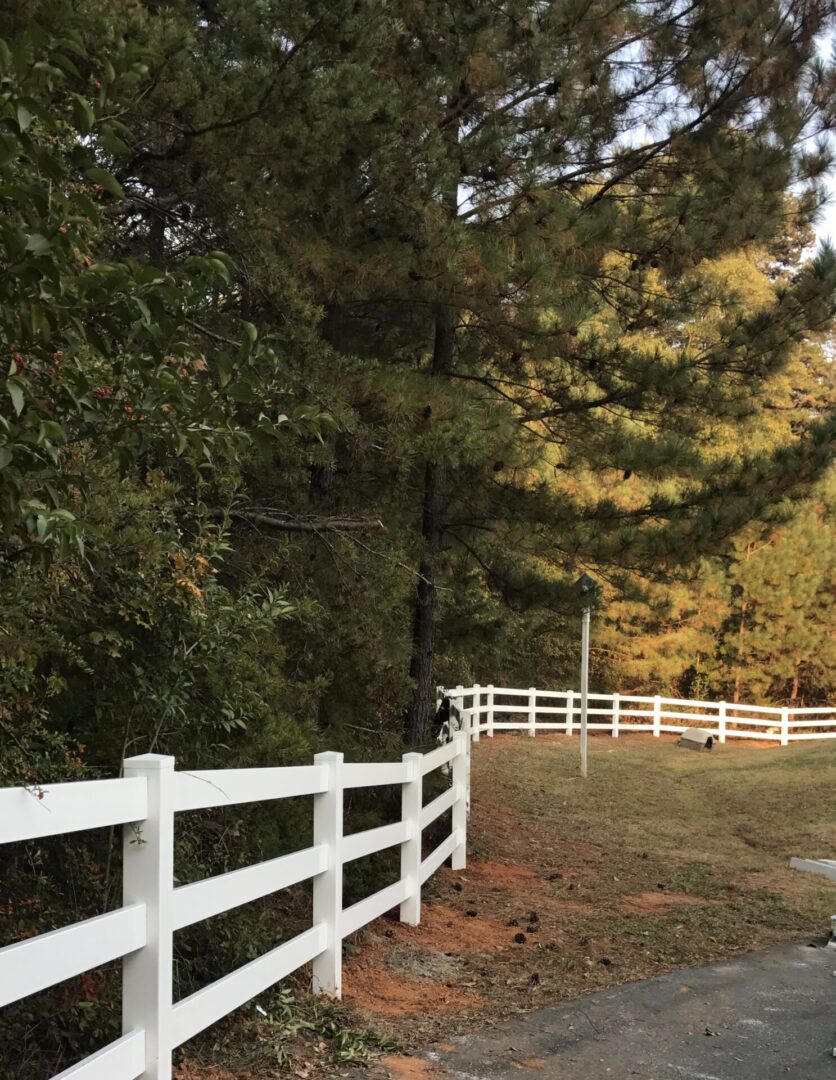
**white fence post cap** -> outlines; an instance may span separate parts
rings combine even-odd
[[[161,755],[152,753],[148,753],[124,759],[123,766],[127,766],[149,770],[160,770],[174,767],[176,757],[168,755]]]

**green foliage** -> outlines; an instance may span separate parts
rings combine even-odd
[[[642,692],[653,688],[677,695],[757,702],[827,704],[834,689],[830,672],[833,617],[832,522],[833,470],[812,487],[807,483],[786,490],[790,496],[762,505],[756,521],[729,530],[730,536],[698,550],[699,559],[672,572],[664,564],[647,568],[643,579],[634,576],[628,589],[613,597],[599,636],[598,671],[610,686]],[[809,424],[833,413],[834,387],[829,342],[812,334],[791,351],[786,363],[770,374],[756,395],[739,398],[737,413],[704,416],[699,437],[708,467],[734,474],[754,456],[790,461]],[[692,341],[710,345],[731,313],[750,319],[775,308],[790,268],[764,252],[750,251],[702,265],[699,283],[716,298],[701,320],[688,326]],[[611,480],[612,497],[627,510],[653,490],[653,479],[637,466],[637,475]],[[668,479],[659,486],[668,493],[677,489]]]
[[[17,0],[0,13],[0,783],[38,786],[74,776],[114,775],[124,755],[156,749],[202,767],[303,762],[325,745],[376,760],[401,753],[405,723],[411,742],[425,740],[435,681],[567,685],[576,680],[578,599],[569,585],[586,568],[606,584],[594,659],[597,680],[634,688],[820,701],[831,691],[832,545],[830,332],[836,259],[828,247],[803,260],[829,153],[805,148],[834,125],[833,70],[815,55],[826,13],[807,3],[726,5],[514,3],[228,0],[208,4]],[[13,852],[4,868],[17,935],[99,910],[118,892],[118,861],[106,838],[78,864],[110,867],[100,883],[70,877],[55,845],[43,867],[31,850]],[[178,866],[194,878],[281,853],[310,826],[292,811],[280,822],[252,814],[196,820],[178,839]],[[234,913],[221,931],[183,934],[177,972],[184,993],[274,942],[305,900],[294,895],[286,908]],[[23,1006],[7,1030],[37,1076],[42,1032]],[[74,985],[63,1000],[71,1028],[83,1003],[91,1043],[112,1021]],[[346,888],[362,896],[391,866],[355,866]],[[43,1051],[52,1066],[80,1048],[58,1033]],[[349,808],[362,828],[389,810],[358,801]],[[32,865],[49,904],[32,909]]]
[[[180,457],[206,472],[219,459],[237,456],[244,445],[261,445],[288,419],[271,400],[270,378],[276,358],[252,324],[245,322],[239,343],[226,337],[223,349],[201,347],[195,331],[209,295],[219,303],[231,281],[231,260],[217,251],[190,254],[167,271],[131,258],[109,257],[107,240],[131,222],[121,186],[109,168],[126,152],[131,133],[120,119],[125,101],[136,97],[149,70],[141,47],[113,29],[89,46],[84,23],[57,7],[47,29],[33,22],[13,44],[3,44],[0,107],[0,365],[3,379],[0,414],[0,467],[2,474],[0,528],[36,549],[83,550],[77,512],[87,486],[85,447],[116,462],[124,475],[137,465]],[[261,409],[242,423],[242,405],[257,402]]]

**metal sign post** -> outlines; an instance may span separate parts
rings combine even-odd
[[[580,770],[582,778],[587,778],[588,772],[588,688],[591,610],[600,586],[585,572],[574,585],[582,595],[585,602],[582,617],[581,668],[580,690],[581,702],[580,750]]]
[[[581,718],[580,751],[581,773],[582,778],[587,778],[588,772],[588,690],[589,656],[591,609],[588,607],[583,610],[582,621],[581,689]]]

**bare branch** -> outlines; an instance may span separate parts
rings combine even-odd
[[[249,523],[268,526],[275,529],[291,532],[362,532],[385,529],[383,522],[378,519],[318,518],[302,519],[290,517],[280,517],[256,511],[232,510],[229,516]]]

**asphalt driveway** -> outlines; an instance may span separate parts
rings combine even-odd
[[[454,1038],[429,1050],[404,1071],[395,1064],[391,1074],[451,1077],[457,1080],[519,1080],[526,1072],[555,1080],[759,1080],[836,1080],[836,949],[820,943],[784,945],[730,960],[635,982],[500,1023],[479,1034]]]

